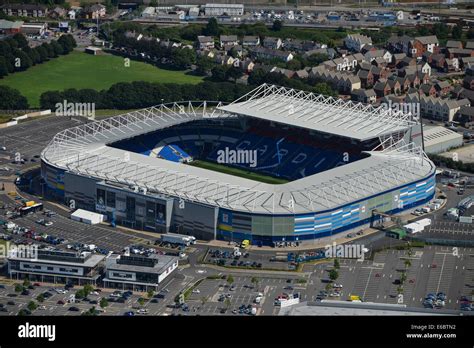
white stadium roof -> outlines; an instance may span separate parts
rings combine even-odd
[[[42,160],[48,164],[75,173],[132,186],[146,187],[149,192],[155,192],[183,198],[189,200],[240,211],[267,214],[298,214],[330,209],[427,177],[434,172],[434,166],[421,149],[411,144],[407,145],[403,143],[391,144],[392,138],[387,139],[383,150],[369,152],[369,157],[323,172],[284,184],[274,185],[258,182],[248,179],[143,155],[107,146],[107,144],[182,123],[205,118],[223,118],[236,116],[225,111],[221,107],[211,110],[207,109],[205,103],[196,109],[190,103],[186,106],[175,104],[169,107],[164,105],[145,109],[75,127],[58,133],[42,153]],[[361,117],[354,113],[354,117]]]
[[[411,115],[402,111],[395,111],[381,106],[377,107],[333,98],[302,91],[271,85],[264,84],[228,105],[219,107],[220,110],[240,115],[244,115],[285,124],[293,125],[313,130],[361,140],[367,140],[409,129],[415,122],[411,120]]]

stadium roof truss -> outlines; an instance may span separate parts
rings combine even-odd
[[[359,140],[367,140],[401,131],[405,131],[415,124],[412,115],[401,110],[396,111],[382,106],[376,107],[335,98],[273,85],[263,84],[230,104],[218,108],[234,114],[243,115],[296,126]]]
[[[184,104],[161,105],[81,125],[58,133],[42,153],[42,160],[55,167],[74,173],[131,186],[145,187],[150,192],[179,197],[187,200],[240,211],[267,214],[300,214],[330,209],[425,178],[434,172],[434,166],[421,149],[412,143],[406,144],[403,140],[395,142],[390,136],[379,147],[369,152],[370,157],[284,184],[273,185],[156,158],[149,157],[107,146],[111,143],[182,123],[205,118],[220,118],[235,117],[235,113],[230,113],[220,106],[210,109],[205,102],[198,105],[191,103]],[[286,90],[293,100],[305,99],[304,103],[317,96],[293,90]],[[344,117],[351,126],[359,128],[361,120],[356,123],[346,113]],[[265,86],[259,88],[269,93],[276,88]],[[350,114],[360,118],[353,109]],[[337,105],[344,105],[333,101]]]

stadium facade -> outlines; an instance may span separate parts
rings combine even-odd
[[[253,244],[314,239],[359,228],[381,218],[380,213],[393,214],[412,209],[432,199],[435,193],[435,167],[419,146],[411,142],[411,134],[420,125],[412,115],[295,90],[264,84],[232,103],[211,108],[205,103],[161,105],[78,126],[57,134],[42,154],[42,174],[49,191],[59,197],[65,204],[106,214],[112,223],[161,233],[174,232],[193,235],[199,239],[250,240]],[[249,150],[258,152],[258,165],[254,168],[240,164],[229,166],[249,171],[251,175],[234,175],[192,164],[197,162],[215,163],[218,152],[229,148],[233,150]],[[254,180],[252,174],[263,175],[278,181]]]

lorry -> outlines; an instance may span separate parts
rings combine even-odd
[[[162,234],[161,237],[161,241],[164,242],[181,245],[188,246],[196,243],[196,238],[192,236],[176,234],[170,233],[166,233],[168,234]]]
[[[404,224],[404,228],[407,233],[412,233],[412,234],[416,233],[421,232],[424,230],[424,226],[419,224],[416,222],[412,223],[409,224],[405,225]]]
[[[241,248],[245,249],[249,247],[250,245],[250,241],[246,239],[247,240],[243,240],[241,243]]]

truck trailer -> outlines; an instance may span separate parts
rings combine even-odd
[[[161,241],[164,242],[181,245],[188,246],[196,243],[196,238],[192,236],[176,234],[170,233],[166,233],[168,234],[162,234],[161,237]]]

